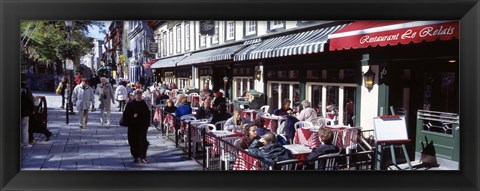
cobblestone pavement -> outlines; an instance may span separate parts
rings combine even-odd
[[[60,109],[61,101],[61,97],[49,92],[34,92],[34,95],[41,95],[46,96],[48,111],[48,122],[47,127],[53,134],[49,142],[45,141],[45,136],[42,134],[35,134],[35,142],[33,146],[21,150],[21,169],[24,170],[202,170],[201,165],[185,156],[182,150],[176,148],[173,142],[167,139],[162,138],[160,131],[153,127],[149,128],[147,139],[150,143],[147,154],[147,159],[150,164],[135,164],[131,156],[127,139],[127,128],[117,125],[122,113],[118,111],[118,103],[112,105],[111,128],[101,127],[99,110],[89,113],[89,121],[86,129],[81,129],[78,124],[78,113],[75,109],[75,115],[69,115],[69,125],[66,124],[65,110]],[[98,107],[98,97],[95,106]]]

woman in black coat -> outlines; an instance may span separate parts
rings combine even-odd
[[[134,99],[127,104],[123,116],[124,120],[128,126],[128,142],[130,146],[130,152],[134,159],[134,163],[138,163],[138,158],[140,158],[140,162],[144,163],[148,163],[146,157],[147,150],[149,143],[147,140],[147,131],[150,124],[150,111],[147,105],[143,99],[142,101],[142,91],[137,89],[134,93]]]

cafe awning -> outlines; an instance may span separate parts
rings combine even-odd
[[[418,43],[435,41],[439,39],[444,40],[459,39],[459,21],[356,21],[338,31],[329,35],[330,43],[330,51],[336,50],[366,48],[366,47],[387,46],[387,45],[394,46],[400,44]]]
[[[155,62],[155,63],[150,66],[152,68],[162,68],[175,67],[177,63],[178,62],[186,57],[186,55],[180,55],[182,56],[177,56],[166,58],[160,59]]]
[[[328,39],[328,35],[346,26],[348,24],[342,24],[344,25],[339,25],[300,32],[277,37],[262,40],[261,43],[253,44],[241,51],[234,56],[234,61],[250,60],[277,57],[281,57],[295,55],[300,55],[318,53],[324,51],[324,46]]]
[[[182,65],[196,64],[201,63],[218,61],[225,60],[231,60],[234,54],[247,45],[242,44],[238,44],[236,45],[232,45],[224,47],[209,50],[198,52],[192,54],[188,57],[182,60],[178,63],[179,66]]]

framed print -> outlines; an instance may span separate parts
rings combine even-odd
[[[133,1],[129,0],[67,1],[0,1],[0,48],[0,102],[0,186],[1,190],[96,190],[100,189],[123,190],[304,190],[308,189],[361,190],[383,189],[404,190],[479,190],[478,136],[479,40],[480,6],[476,0],[426,2],[417,0],[397,1],[293,1],[289,0],[243,1]],[[189,143],[193,136],[206,134],[191,134],[190,126],[170,126],[154,128],[156,100],[150,100],[148,134],[148,155],[137,154],[130,150],[129,128],[117,126],[116,120],[126,113],[114,103],[111,108],[113,118],[99,119],[107,106],[98,104],[103,100],[106,83],[95,83],[94,107],[85,106],[92,116],[87,123],[79,123],[80,102],[75,102],[74,116],[67,113],[56,92],[62,77],[67,77],[73,93],[78,94],[74,74],[64,75],[70,60],[81,63],[81,59],[67,59],[55,43],[54,38],[69,46],[72,39],[80,41],[84,31],[79,26],[88,27],[91,21],[110,21],[103,26],[106,31],[84,54],[92,54],[89,69],[74,68],[78,73],[78,88],[84,88],[83,80],[93,80],[93,74],[104,76],[112,85],[112,102],[118,102],[115,91],[120,81],[130,81],[131,99],[135,99],[133,89],[156,84],[171,98],[188,93],[188,102],[204,103],[200,90],[205,87],[213,93],[231,99],[225,109],[233,113],[233,108],[248,106],[248,117],[256,118],[260,108],[272,116],[286,98],[291,99],[289,107],[299,111],[309,107],[325,119],[325,126],[361,127],[366,130],[374,116],[403,115],[408,127],[407,134],[411,142],[397,155],[413,157],[410,162],[420,161],[421,153],[430,143],[435,146],[437,157],[454,161],[456,165],[445,170],[409,170],[404,160],[400,171],[379,164],[372,151],[370,169],[357,171],[323,171],[235,170],[238,166],[220,151],[208,147],[205,140]],[[36,96],[33,100],[39,115],[47,111],[48,115],[58,116],[57,122],[49,127],[53,134],[36,135],[34,148],[22,148],[21,140],[23,91],[22,81],[42,94],[48,95],[48,101],[42,107],[42,97]],[[200,35],[200,21],[213,21],[214,37]],[[45,26],[52,25],[58,33],[47,33],[28,26],[29,22],[38,22]],[[57,51],[23,48],[26,44],[52,44]],[[245,34],[245,21],[255,21],[254,35]],[[182,161],[183,168],[171,166],[172,156]],[[57,59],[40,59],[41,51],[48,52]],[[269,118],[269,128],[277,127],[278,118]],[[280,29],[270,30],[276,21],[282,21]],[[211,157],[219,157],[215,164],[205,165]],[[96,57],[92,47],[103,48]],[[62,150],[60,155],[51,154],[55,149]],[[433,124],[432,115],[441,118]],[[112,140],[105,140],[110,134],[115,134]],[[34,34],[41,38],[26,38]],[[157,146],[168,141],[169,146]],[[91,76],[81,72],[90,70]],[[245,165],[254,170],[256,165]],[[239,130],[225,133],[243,133]],[[152,99],[146,96],[137,99]]]

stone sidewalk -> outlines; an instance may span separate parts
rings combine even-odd
[[[176,148],[173,142],[167,139],[162,138],[160,131],[153,127],[149,128],[147,139],[150,143],[147,154],[147,159],[150,164],[135,164],[131,156],[127,139],[127,128],[117,125],[122,113],[117,110],[118,103],[112,105],[112,116],[110,128],[101,127],[99,110],[89,113],[89,121],[86,129],[80,129],[78,123],[78,113],[75,109],[75,115],[69,115],[69,125],[66,124],[65,110],[59,109],[61,102],[61,97],[51,92],[34,92],[34,95],[41,95],[46,96],[48,111],[48,122],[47,127],[53,134],[49,142],[45,141],[45,136],[42,134],[34,134],[36,141],[32,147],[21,149],[21,169],[24,170],[202,170],[201,165],[185,156],[182,150]],[[95,106],[98,107],[98,97]]]

